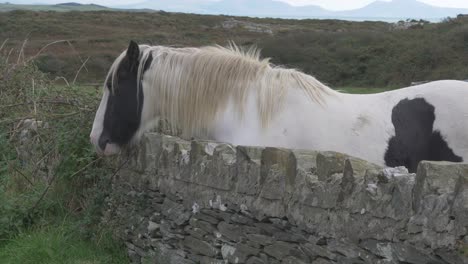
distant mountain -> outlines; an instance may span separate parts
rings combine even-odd
[[[81,11],[119,11],[142,12],[154,12],[154,10],[148,9],[117,9],[94,4],[82,4],[73,2],[69,2],[52,5],[42,4],[13,4],[6,2],[8,3],[0,3],[0,12],[5,12],[19,10],[42,11],[54,11],[58,12]]]
[[[414,0],[399,0],[385,1],[377,0],[362,8],[346,11],[330,11],[314,5],[302,6],[292,6],[284,2],[276,0],[171,0],[141,0],[141,2],[131,5],[115,5],[110,8],[93,4],[81,4],[72,2],[55,5],[17,5],[6,3],[0,5],[0,11],[8,11],[22,9],[39,11],[43,10],[66,11],[76,10],[81,11],[90,11],[107,10],[116,11],[120,10],[127,11],[131,11],[152,12],[156,10],[162,10],[170,12],[180,12],[206,14],[266,17],[293,18],[334,18],[354,20],[377,20],[394,21],[402,19],[426,19],[436,21],[446,17],[454,17],[460,14],[468,14],[468,9],[445,8],[433,6]]]
[[[306,16],[310,15],[315,16],[324,16],[330,14],[330,12],[318,6],[309,5],[309,6],[298,7],[292,6],[284,2],[268,0],[239,0],[235,1],[229,0],[223,0],[221,1],[212,3],[204,7],[205,13],[218,14],[240,15],[253,16]]]
[[[453,17],[459,14],[468,14],[468,9],[445,8],[433,6],[414,0],[394,0],[390,2],[382,1],[376,1],[362,8],[354,10],[339,12],[335,12],[336,15],[344,17],[374,17],[389,18],[393,17],[410,18],[427,18],[425,19],[434,18],[438,18]]]
[[[205,7],[206,7],[214,1],[210,0],[173,0],[169,1],[163,0],[143,0],[140,2],[135,4],[129,5],[115,5],[112,7],[122,9],[132,9],[136,8],[140,9],[144,9],[163,10],[169,12],[178,12],[195,13],[199,13],[203,14],[206,13]]]
[[[444,8],[433,6],[414,0],[394,0],[389,2],[378,0],[362,8],[346,11],[330,11],[314,5],[302,6],[293,6],[277,0],[223,0],[219,1],[207,0],[173,0],[169,1],[155,0],[147,0],[132,6],[123,6],[126,8],[148,8],[167,11],[178,12],[186,12],[206,14],[240,15],[264,17],[303,18],[324,18],[328,17],[333,18],[365,18],[371,20],[376,20],[384,18],[390,19],[395,18],[395,20],[408,18],[415,19],[441,19],[449,16],[454,17],[459,14],[468,14],[468,9]]]
[[[0,12],[4,12],[18,10],[46,11],[55,11],[59,12],[76,11],[94,11],[113,10],[107,7],[93,4],[82,4],[70,2],[69,3],[65,3],[53,5],[35,4],[28,5],[24,4],[20,4],[0,3]]]
[[[82,4],[74,2],[68,2],[66,3],[61,3],[54,5],[57,6],[62,6],[79,7],[86,7],[97,8],[110,9],[107,7],[95,4]]]

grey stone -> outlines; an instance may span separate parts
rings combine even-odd
[[[162,208],[162,214],[166,216],[168,218],[173,221],[178,225],[181,225],[185,223],[189,220],[191,215],[189,211],[185,210],[184,206],[169,199],[165,199]]]
[[[273,238],[279,241],[302,243],[307,242],[307,240],[304,236],[290,232],[286,231],[287,232],[278,232],[274,233]]]
[[[253,225],[261,230],[263,234],[271,236],[275,236],[273,235],[279,232],[282,232],[282,230],[278,228],[271,224],[267,223],[256,223]],[[254,232],[257,233],[259,232]]]
[[[193,218],[191,218],[189,222],[190,222],[190,225],[196,228],[199,228],[203,230],[208,233],[213,234],[216,230],[216,228],[211,224],[207,222]]]
[[[230,218],[231,218],[231,214],[219,210],[207,209],[203,209],[202,208],[201,213],[215,218],[219,220],[218,222],[220,221],[224,221],[229,222]]]
[[[432,257],[410,245],[407,244],[397,243],[380,242],[375,240],[368,240],[361,242],[361,246],[367,250],[389,261],[398,261],[417,264],[423,264],[432,263],[437,264],[442,262]]]
[[[240,241],[242,236],[243,236],[242,228],[240,226],[236,225],[229,224],[225,222],[222,222],[218,224],[218,230],[221,235],[225,238],[231,241],[238,242]]]
[[[255,222],[252,219],[239,214],[235,214],[231,216],[231,221],[235,223],[246,225],[251,225]]]
[[[164,244],[159,241],[154,241],[150,244],[152,244],[154,250],[147,255],[142,262],[144,264],[148,263],[149,264],[155,264],[153,263],[162,264],[195,264],[195,262],[189,259],[186,259],[187,255],[184,251],[171,248],[170,246]]]
[[[128,249],[127,254],[129,258],[132,263],[141,263],[141,256],[139,256],[136,252],[132,250],[129,250]]]
[[[148,233],[152,233],[156,231],[160,228],[160,225],[154,222],[150,221],[149,220],[148,225],[147,230],[148,228]]]
[[[305,262],[293,256],[289,256],[287,257],[280,262],[283,264],[306,264],[309,262]]]
[[[282,200],[287,192],[291,192],[294,188],[297,164],[294,154],[289,150],[274,148],[265,148],[262,153],[261,168],[262,189],[261,190],[260,196],[266,199],[273,200]]]
[[[306,243],[306,244],[301,245],[301,247],[306,254],[312,259],[316,258],[317,257],[321,257],[332,260],[336,260],[337,259],[337,255],[331,252],[331,251],[324,247],[314,244],[310,243]]]
[[[295,245],[290,243],[278,241],[273,244],[268,246],[265,246],[264,251],[267,254],[277,259],[277,260],[281,260],[287,256],[293,255],[292,252],[293,252],[297,249]]]
[[[332,175],[336,173],[342,173],[344,169],[345,160],[349,157],[347,155],[335,152],[319,152],[316,158],[317,174],[320,181],[325,181]]]
[[[440,195],[443,194],[450,194],[455,193],[457,184],[463,178],[468,174],[468,164],[461,164],[446,162],[422,161],[418,167],[416,182],[414,189],[413,207],[416,211],[419,209],[423,196],[431,193]]]
[[[338,256],[337,259],[337,263],[344,264],[365,264],[366,262],[359,258],[351,258],[342,256]],[[373,264],[377,262],[369,262]]]
[[[190,227],[186,227],[186,229],[185,229],[188,234],[196,238],[203,240],[205,236],[205,235],[209,234],[207,232],[199,228],[195,227],[196,228]]]
[[[216,225],[220,222],[220,220],[212,216],[208,215],[205,213],[201,212],[193,216],[193,218],[198,220],[202,220],[211,224]]]
[[[246,262],[249,257],[258,255],[261,251],[259,249],[250,247],[244,244],[239,243],[233,246],[229,245],[223,245],[222,249],[221,249],[223,257],[226,261],[227,259],[229,263],[246,263]]]
[[[171,239],[176,238],[176,234],[174,234],[174,230],[171,227],[170,223],[166,221],[162,221],[160,225],[160,231],[162,235],[163,238],[167,239]]]
[[[438,256],[444,261],[451,264],[468,263],[468,248],[467,246],[464,250],[465,252],[461,254],[460,253],[460,252],[444,250],[445,249],[439,249],[435,251],[436,255]]]
[[[193,261],[197,264],[226,264],[224,260],[220,259],[211,258],[211,257],[197,255],[191,254],[187,257],[189,257],[189,259]],[[155,263],[158,264],[160,263]]]
[[[259,193],[261,186],[261,180],[260,175],[262,148],[249,147],[241,146],[237,146],[237,169],[238,175],[243,175],[238,178],[236,190],[239,194],[244,194],[253,196]]]
[[[219,252],[219,250],[208,243],[204,241],[191,237],[185,237],[185,238],[182,243],[186,247],[190,249],[195,253],[198,253],[205,256],[212,257],[216,256]]]
[[[263,261],[261,258],[257,257],[253,257],[255,256],[251,257],[247,260],[246,264],[268,264],[268,263]]]
[[[232,146],[225,144],[220,144],[212,142],[202,142],[192,141],[190,157],[191,163],[191,171],[192,181],[198,184],[214,188],[220,190],[230,191],[234,185],[237,176],[235,163],[236,161],[236,151]]]
[[[318,258],[316,259],[311,263],[316,264],[329,264],[336,263],[329,260],[322,258]]]
[[[248,234],[247,233],[246,238],[254,242],[264,246],[266,245],[270,245],[276,241],[273,237],[269,236],[262,235],[258,234]]]

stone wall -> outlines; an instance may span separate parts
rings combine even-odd
[[[247,147],[199,141],[186,141],[179,138],[155,133],[149,133],[144,136],[140,147],[115,177],[103,223],[114,228],[116,234],[126,242],[132,262],[161,264],[226,263],[272,264],[279,263],[467,263],[468,191],[468,164],[455,164],[443,162],[422,162],[416,174],[410,174],[403,168],[385,169],[361,160],[338,153],[305,151],[270,148]],[[121,162],[128,158],[123,156]]]

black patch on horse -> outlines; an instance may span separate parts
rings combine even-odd
[[[128,143],[137,131],[140,125],[141,116],[143,104],[143,90],[138,91],[137,86],[138,80],[138,70],[140,62],[140,52],[139,47],[135,42],[131,41],[125,56],[117,68],[116,76],[114,80],[114,86],[112,89],[112,79],[108,80],[106,85],[110,92],[107,103],[104,119],[103,130],[99,139],[99,146],[103,151],[108,143],[114,143],[122,146]],[[144,66],[144,72],[149,69],[152,61],[152,57],[150,54]]]
[[[384,157],[386,165],[391,167],[404,166],[411,172],[416,172],[419,162],[423,160],[461,162],[462,158],[454,154],[439,131],[433,131],[433,127],[435,119],[435,107],[422,98],[411,99],[405,99],[399,102],[392,110],[392,120],[395,130],[395,136],[390,139],[388,143],[388,147]]]

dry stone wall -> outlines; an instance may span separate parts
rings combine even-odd
[[[310,263],[467,263],[468,191],[468,164],[457,164],[442,162],[422,162],[416,174],[410,174],[403,168],[390,169],[379,167],[364,161],[338,153],[237,146],[212,142],[190,141],[157,133],[147,133],[137,151],[114,178],[112,190],[107,200],[108,207],[103,218],[103,224],[114,227],[116,234],[125,241],[132,263],[182,264],[205,263],[291,264]],[[121,156],[121,163],[129,157]]]

